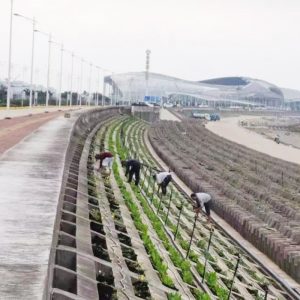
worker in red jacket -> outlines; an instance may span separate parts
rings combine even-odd
[[[107,151],[101,153],[96,155],[95,157],[96,161],[99,160],[100,160],[100,163],[99,170],[103,167],[105,167],[111,170],[112,169],[113,159],[113,154],[111,152]]]

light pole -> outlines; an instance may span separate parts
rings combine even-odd
[[[79,90],[80,88],[80,94],[81,92],[80,97],[80,102],[79,104],[81,108],[82,104],[82,91],[83,75],[83,67],[84,61],[82,57],[81,59],[81,69],[80,82],[80,86]]]
[[[74,61],[74,52],[72,52],[72,56],[71,71],[71,82],[70,97],[70,107],[72,106],[72,102],[73,88],[73,77]]]
[[[48,62],[47,79],[47,85],[46,102],[46,107],[48,107],[49,103],[50,93],[49,88],[50,90],[50,71],[51,55],[51,43],[52,38],[51,34],[49,34],[48,49]]]
[[[100,67],[98,66],[95,67],[98,69],[98,78],[96,80],[97,84],[96,85],[96,94],[97,92],[96,101],[98,107],[99,105],[99,94],[100,78]]]
[[[89,82],[89,89],[88,102],[88,106],[92,105],[91,104],[91,86],[92,72],[92,65],[93,67],[92,63],[90,63],[90,67]]]
[[[114,91],[113,86],[113,82],[112,77],[114,73],[112,71],[111,78],[111,85],[109,87],[110,91],[111,105],[112,107],[113,105],[113,99],[114,93],[113,95]]]
[[[32,24],[33,29],[32,34],[32,41],[31,58],[31,66],[30,83],[30,94],[29,105],[31,109],[32,107],[33,89],[33,84],[34,60],[34,49],[35,35],[35,31],[36,21],[34,17],[33,18],[29,18],[25,16],[15,13],[14,15],[25,19],[26,20],[30,21]]]
[[[59,89],[59,107],[61,107],[62,97],[62,80],[63,64],[63,50],[64,52],[63,44],[61,44],[61,51],[60,66],[60,74]]]
[[[145,74],[146,86],[146,91],[145,95],[146,97],[150,95],[147,94],[149,93],[148,88],[149,90],[149,82],[148,84],[149,79],[149,75],[150,61],[150,56],[151,52],[148,48],[146,51],[146,70]]]
[[[103,74],[103,85],[102,100],[101,98],[102,102],[102,106],[104,106],[105,102],[105,96],[106,90],[105,75],[105,71]]]
[[[49,103],[50,93],[49,88],[50,90],[50,74],[51,56],[51,51],[52,37],[51,33],[48,34],[39,30],[36,30],[34,31],[45,35],[48,36],[48,57],[47,74],[47,79],[46,96],[46,107],[48,107]]]
[[[56,75],[60,76],[59,85],[58,96],[59,104],[59,108],[61,105],[61,97],[62,81],[62,76],[63,60],[63,52],[64,50],[63,45],[62,43],[58,43],[52,40],[52,38],[51,37],[50,44],[54,44],[58,46],[60,46],[61,51],[60,68],[60,73],[59,73]],[[50,70],[48,70],[49,74],[50,76]],[[56,100],[56,106],[57,104],[57,98]],[[49,47],[51,47],[50,45]],[[49,65],[50,67],[50,64]]]
[[[71,54],[71,70],[70,87],[70,95],[69,93],[70,101],[69,106],[72,106],[73,88],[73,79],[74,75],[73,77],[74,65],[74,58],[75,56],[73,51],[68,51],[70,50],[63,49],[64,52],[69,52],[67,53]],[[68,106],[68,100],[66,105]]]
[[[12,34],[13,16],[13,0],[11,0],[10,20],[10,26],[9,43],[9,53],[8,70],[8,74],[7,91],[7,109],[10,109],[10,102],[11,84],[11,66],[12,48]]]

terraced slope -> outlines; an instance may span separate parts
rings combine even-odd
[[[63,200],[58,219],[60,227],[54,248],[54,263],[50,273],[51,299],[67,300],[72,299],[170,299],[174,300],[187,299],[207,300],[212,299],[297,299],[288,295],[279,284],[265,274],[261,268],[220,229],[215,226],[207,224],[204,218],[195,219],[185,194],[172,183],[166,196],[162,197],[152,177],[153,173],[159,166],[145,146],[144,135],[149,125],[125,116],[117,116],[116,110],[99,117],[99,122],[93,130],[88,130],[74,138],[75,147],[65,175],[65,189],[62,195]],[[129,157],[136,158],[143,162],[140,187],[127,183],[120,160]],[[98,172],[94,157],[97,152],[107,149],[115,153],[113,171],[109,178],[105,178]]]
[[[300,197],[299,193],[300,173],[299,166],[276,159],[228,141],[213,134],[205,129],[203,125],[190,120],[179,123],[169,122],[162,122],[151,128],[149,135],[153,146],[157,152],[181,178],[184,182],[194,190],[210,192],[214,197],[214,211],[222,217],[245,237],[271,258],[283,269],[300,283]]]

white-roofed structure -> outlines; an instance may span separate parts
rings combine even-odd
[[[190,81],[155,73],[149,73],[148,88],[148,97],[145,98],[146,94],[146,72],[128,72],[130,73],[115,74],[105,77],[105,83],[109,85],[111,91],[109,96],[112,98],[113,103],[134,102],[155,102],[160,104],[164,102],[178,103],[189,106],[194,106],[203,104],[211,106],[229,106],[233,105],[248,106],[261,106],[271,108],[287,108],[291,102],[289,97],[290,93],[286,93],[287,89],[281,89],[275,85],[262,80],[254,79],[246,77],[228,77],[199,81]],[[300,91],[295,91],[300,98]]]

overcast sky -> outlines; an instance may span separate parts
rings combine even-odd
[[[300,89],[299,71],[300,67],[300,0],[294,0],[104,0],[14,0],[14,11],[30,17],[35,16],[40,30],[51,31],[57,43],[63,41],[66,48],[88,61],[116,72],[143,71],[145,67],[145,51],[148,47],[152,51],[150,71],[190,80],[200,80],[224,76],[246,76],[263,79],[283,87]],[[14,65],[13,74],[15,79],[28,79],[29,75],[31,36],[31,23],[14,16],[13,61]],[[10,0],[0,0],[0,76],[3,80],[7,73]],[[36,57],[35,80],[45,85],[48,45],[46,36],[36,34]],[[59,47],[53,44],[51,79],[52,86],[57,86],[59,67]],[[70,72],[70,54],[64,53],[64,85],[66,89]],[[78,60],[75,66],[75,78],[79,76],[80,65]],[[88,68],[86,64],[85,69],[85,79],[88,79]]]

